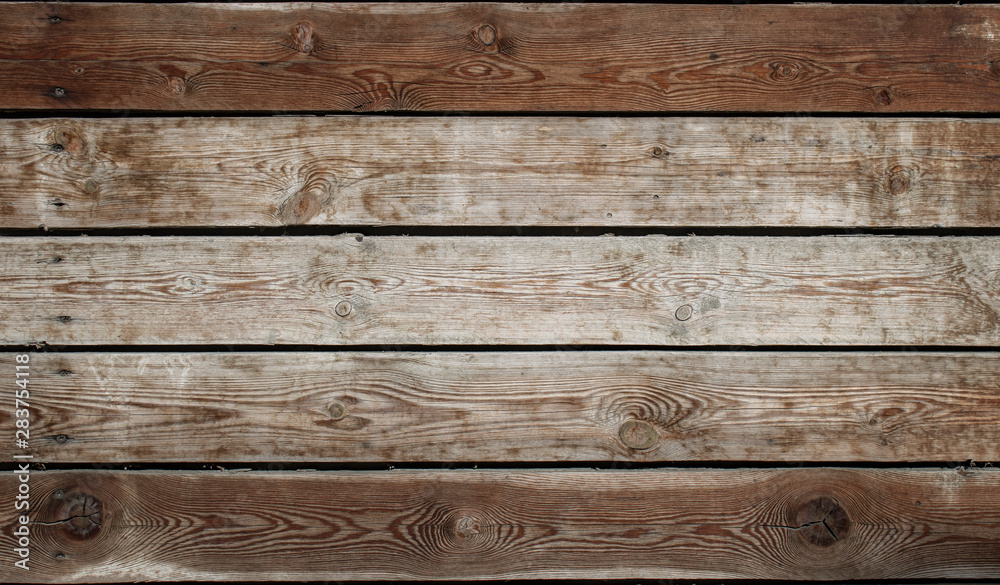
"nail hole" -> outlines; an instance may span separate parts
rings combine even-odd
[[[60,444],[64,444],[68,441],[68,437],[63,434],[61,434],[54,437],[55,441]]]
[[[57,144],[51,144],[50,147],[53,152],[62,152],[64,151],[64,147],[60,144],[55,143]]]
[[[56,87],[52,89],[52,95],[58,98],[64,97],[66,95],[66,91],[64,88],[60,87]]]
[[[62,22],[62,20],[59,16],[53,15],[48,18],[48,22],[53,24],[57,24],[61,22]]]

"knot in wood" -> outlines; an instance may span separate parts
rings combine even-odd
[[[347,405],[338,400],[334,400],[329,406],[327,410],[330,417],[333,421],[342,420],[347,414]]]
[[[492,46],[496,40],[497,36],[496,30],[490,24],[485,24],[476,29],[476,37],[484,46]]]
[[[55,517],[47,524],[57,524],[61,526],[64,535],[67,539],[81,541],[95,538],[101,530],[102,524],[103,505],[101,501],[91,494],[80,492],[63,493],[60,489],[52,494],[55,505]],[[58,498],[55,494],[61,494]]]
[[[843,539],[849,534],[850,526],[850,519],[847,513],[837,500],[831,496],[824,495],[809,499],[796,508],[793,519],[794,527],[803,540],[814,546],[821,547],[829,547]]]
[[[86,143],[76,130],[68,127],[62,126],[52,129],[52,143],[51,147],[53,151],[76,155],[84,153],[86,149]]]
[[[481,533],[481,526],[480,522],[477,518],[470,516],[462,516],[455,523],[454,531],[457,536],[464,539],[469,539]]]
[[[335,307],[335,312],[338,316],[342,317],[346,317],[351,313],[352,309],[352,304],[348,301],[340,301]]]
[[[899,195],[907,191],[910,186],[910,181],[906,169],[899,166],[891,168],[888,180],[888,189],[891,194],[895,195]]]
[[[651,449],[657,445],[659,441],[659,434],[654,426],[647,421],[639,420],[631,420],[623,423],[619,430],[619,435],[623,443],[628,447],[633,450],[639,451]]]
[[[875,95],[875,99],[876,103],[882,106],[890,106],[893,102],[893,98],[890,92],[886,88],[882,88],[877,91]]]
[[[794,81],[799,75],[800,69],[796,64],[787,62],[779,62],[777,63],[772,63],[770,76],[773,81],[780,82],[785,82]]]
[[[680,321],[687,321],[692,317],[693,313],[693,308],[690,304],[685,304],[678,308],[675,312],[675,318]]]
[[[314,32],[312,25],[306,22],[296,24],[293,28],[292,33],[293,44],[296,50],[304,54],[308,54],[312,52],[314,48],[313,34]]]

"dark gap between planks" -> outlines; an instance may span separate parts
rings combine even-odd
[[[807,468],[824,469],[828,468],[847,469],[953,469],[960,473],[975,473],[977,469],[994,466],[992,462],[966,461],[898,462],[868,462],[758,461],[665,461],[653,462],[609,461],[538,461],[516,462],[405,462],[401,461],[369,462],[316,462],[300,461],[242,462],[142,462],[114,463],[81,461],[70,463],[32,463],[33,469],[76,471],[106,470],[111,471],[223,471],[227,472],[274,471],[322,472],[329,471],[384,471],[401,470],[424,471],[471,470],[527,470],[536,471],[557,470],[651,470],[718,469],[790,469]],[[14,470],[20,462],[0,463],[0,472]]]
[[[445,353],[532,352],[620,352],[643,351],[680,352],[716,352],[721,351],[742,352],[833,353],[990,353],[1000,352],[1000,346],[967,346],[935,345],[918,346],[868,345],[847,346],[835,345],[762,345],[756,346],[734,345],[607,345],[599,344],[577,345],[542,345],[520,344],[499,345],[495,344],[469,345],[362,344],[354,345],[284,344],[267,345],[261,344],[105,345],[71,345],[49,344],[43,341],[19,345],[0,345],[0,352],[71,353],[221,353],[250,352],[293,353],[406,352]]]
[[[653,228],[647,227],[587,226],[383,226],[358,225],[296,225],[268,227],[177,227],[95,228],[70,228],[0,229],[0,237],[76,237],[83,236],[106,237],[148,236],[155,237],[225,237],[234,236],[277,237],[290,236],[295,237],[356,235],[377,237],[394,236],[445,237],[606,237],[678,236],[793,237],[860,236],[896,236],[963,237],[1000,236],[1000,227],[936,227],[914,228],[822,227],[777,227],[693,226]]]

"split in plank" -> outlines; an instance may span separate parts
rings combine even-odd
[[[0,318],[3,344],[303,344],[328,345],[361,344],[857,345],[962,345],[988,347],[1000,346],[1000,237],[873,237],[756,238],[752,237],[371,237],[349,234],[323,237],[118,237],[0,238]]]
[[[995,38],[1000,30],[1000,7],[940,5],[560,5],[478,3],[444,4],[149,4],[75,3],[13,3],[5,7],[0,27],[0,77],[6,81],[0,107],[8,109],[96,109],[220,111],[360,111],[383,110],[464,111],[800,111],[867,112],[1000,111],[1000,65]]]
[[[805,469],[600,471],[553,471],[199,472],[31,471],[31,571],[22,571],[5,562],[0,568],[0,580],[65,583],[169,580],[225,580],[623,578],[800,579],[993,578],[1000,576],[1000,472],[994,468],[946,470]],[[17,493],[17,475],[0,475],[0,493]],[[0,515],[3,526],[14,526],[17,511],[6,505]],[[0,548],[14,549],[10,529],[0,533]]]
[[[259,461],[341,462],[672,461],[1000,461],[1000,353],[833,353],[590,351],[586,352],[380,353],[31,353],[31,452],[36,463],[110,462]],[[0,428],[14,428],[11,411],[0,411]],[[0,363],[13,363],[13,354],[5,354]]]
[[[482,225],[589,226],[743,226],[1000,227],[1000,202],[995,193],[1000,167],[1000,124],[993,120],[782,118],[401,118],[341,116],[288,118],[30,119],[5,121],[0,130],[0,228],[67,228],[328,225],[478,226]]]

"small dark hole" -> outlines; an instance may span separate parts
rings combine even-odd
[[[62,22],[62,19],[58,16],[53,15],[48,18],[48,22],[55,24]]]
[[[58,208],[60,208],[67,205],[66,203],[60,200],[52,201],[52,205]]]
[[[68,323],[72,321],[72,316],[63,315],[56,318],[63,323]]]
[[[69,376],[73,374],[70,370],[62,369],[57,372],[58,375],[63,376]]]
[[[361,242],[363,241],[363,236],[360,235],[355,237],[356,241]]]
[[[55,441],[60,444],[64,444],[68,441],[68,437],[63,434],[61,434],[54,437]]]
[[[55,143],[56,144],[51,144],[50,147],[53,152],[61,152],[65,149],[64,148],[61,144]]]

